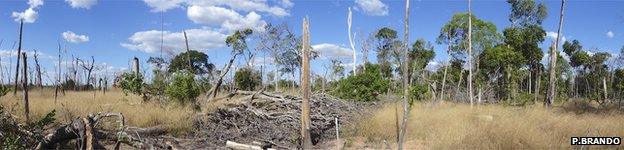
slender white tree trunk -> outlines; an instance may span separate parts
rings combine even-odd
[[[351,6],[350,8],[349,6],[348,11],[348,22],[347,20],[348,26],[348,35],[350,46],[353,52],[353,75],[356,75],[357,73],[356,69],[357,67],[357,58],[356,51],[354,45],[353,37],[351,36],[356,36],[351,34],[352,16]]]
[[[557,34],[557,38],[554,46],[553,47],[550,52],[551,57],[550,68],[549,87],[547,99],[544,104],[548,107],[550,107],[554,101],[554,99],[556,96],[556,88],[555,90],[556,84],[556,79],[557,81],[556,75],[556,71],[557,51],[561,34],[563,20],[565,0],[561,0],[560,14],[559,25]]]
[[[408,96],[409,96],[408,92],[409,84],[408,86],[409,73],[407,73],[408,69],[409,57],[407,56],[409,36],[409,0],[406,0],[405,4],[404,29],[403,57],[403,61],[404,61],[402,66],[403,72],[403,114],[398,141],[398,149],[402,150],[404,148],[403,145],[403,141],[405,140],[405,136],[408,119],[410,105],[408,102]]]
[[[468,6],[469,16],[468,20],[469,24],[468,29],[468,70],[469,68],[468,82],[467,80],[468,85],[469,95],[468,95],[470,102],[472,108],[473,105],[473,98],[472,79],[472,37],[471,38],[472,32],[472,21],[471,4],[471,0],[468,0]]]

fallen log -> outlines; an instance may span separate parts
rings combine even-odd
[[[231,141],[226,141],[226,147],[236,150],[271,150],[276,150],[272,148],[267,148],[271,146],[266,144],[261,146],[255,145],[251,145],[239,143]],[[260,144],[262,143],[257,143]]]

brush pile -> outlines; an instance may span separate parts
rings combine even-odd
[[[282,95],[260,91],[236,91],[227,98],[227,103],[211,113],[199,116],[194,121],[194,126],[196,129],[196,136],[205,138],[209,141],[218,146],[224,146],[228,140],[244,143],[264,143],[265,146],[282,149],[285,148],[297,148],[299,145],[300,132],[301,98],[288,95]],[[312,124],[311,134],[313,143],[317,143],[323,140],[335,138],[335,118],[339,118],[339,126],[353,120],[355,116],[359,116],[362,113],[363,103],[352,102],[341,100],[325,94],[314,94],[311,98],[310,102],[311,108],[311,120]]]

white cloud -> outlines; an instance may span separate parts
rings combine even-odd
[[[319,55],[323,58],[337,57],[338,58],[351,58],[353,55],[351,49],[332,44],[327,43],[323,43],[321,44],[313,45],[312,48],[316,51],[320,53]]]
[[[612,31],[608,31],[606,34],[607,37],[609,38],[613,38],[615,36],[613,32]]]
[[[17,55],[17,50],[0,50],[0,57],[16,57]],[[25,53],[29,56],[27,57],[32,57],[34,55],[34,51],[30,50],[23,50],[20,52],[27,52]],[[41,58],[49,58],[46,54],[40,51],[37,51],[38,57]]]
[[[294,2],[293,4],[290,0],[281,0],[281,1],[280,5],[285,8],[292,8],[294,6]]]
[[[427,66],[426,67],[427,70],[434,71],[438,68],[439,68],[443,65],[441,63],[433,60],[433,61],[428,62]]]
[[[186,31],[188,36],[189,44],[190,49],[199,50],[204,50],[224,47],[225,45],[224,41],[227,35],[209,28],[202,28],[200,29],[192,29]],[[121,47],[122,46],[131,50],[136,50],[148,53],[155,53],[160,52],[161,40],[161,31],[155,30],[151,30],[149,31],[143,31],[134,33],[129,39],[129,43],[121,43]],[[163,38],[163,51],[174,54],[186,49],[184,37],[183,32],[176,32],[164,31]]]
[[[547,31],[546,33],[546,37],[547,37],[553,40],[553,41],[556,40],[558,34],[555,32],[551,31]],[[566,41],[567,40],[565,36],[561,36],[561,42],[559,43],[562,43]]]
[[[150,11],[157,12],[163,12],[168,10],[171,9],[180,7],[183,2],[185,2],[185,0],[144,0],[144,1],[152,10]]]
[[[262,31],[266,21],[262,20],[262,17],[260,13],[281,17],[290,15],[289,10],[294,4],[289,0],[283,0],[275,1],[272,6],[265,0],[194,0],[144,0],[145,3],[151,8],[153,12],[163,12],[174,8],[185,7],[187,8],[187,17],[192,21],[197,24],[207,25],[213,27],[220,27],[220,31],[230,32],[245,28],[250,28],[258,31]]]
[[[389,9],[388,11],[388,6],[379,0],[355,0],[356,6],[356,8],[362,10],[365,14],[373,16],[384,16],[388,15]]]
[[[212,6],[204,7],[193,5],[188,8],[187,13],[188,18],[195,23],[209,25],[220,25],[223,31],[233,31],[245,28],[251,28],[257,31],[262,31],[264,26],[267,25],[265,21],[261,20],[261,16],[254,12],[250,12],[245,16],[243,16],[234,11],[230,9],[219,7]]]
[[[63,38],[67,41],[73,43],[78,43],[87,42],[89,41],[89,37],[85,35],[80,35],[73,33],[75,32],[70,31],[66,31],[62,33]]]
[[[64,0],[73,8],[82,8],[89,9],[96,4],[97,4],[97,0]]]
[[[28,1],[29,7],[23,12],[12,12],[12,17],[16,18],[13,20],[18,22],[21,20],[22,20],[26,23],[34,23],[38,17],[38,13],[36,9],[43,5],[43,0],[30,0]]]
[[[189,2],[189,5],[192,5],[204,7],[216,6],[221,7],[228,7],[231,9],[238,11],[243,11],[250,12],[255,11],[259,12],[266,13],[276,16],[281,17],[290,15],[286,9],[290,7],[283,7],[285,8],[274,6],[269,6],[266,0],[213,0],[209,1],[193,1]],[[279,4],[283,6],[291,6],[294,4],[288,0],[282,0]]]

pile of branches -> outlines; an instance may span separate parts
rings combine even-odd
[[[209,141],[218,146],[225,146],[227,141],[233,141],[245,143],[263,142],[273,148],[286,149],[297,148],[300,144],[300,129],[301,123],[300,119],[301,113],[301,98],[288,95],[283,95],[261,91],[239,91],[231,92],[226,98],[216,98],[220,100],[225,99],[230,102],[220,107],[214,112],[196,117],[194,124],[196,136],[204,137]],[[352,102],[341,100],[325,94],[314,94],[310,100],[311,112],[311,135],[313,143],[317,143],[330,138],[335,138],[335,119],[339,118],[339,124],[346,124],[361,114],[365,103]],[[230,99],[234,97],[240,97],[237,99]]]
[[[0,105],[0,146],[9,149],[72,149],[107,149],[102,142],[114,143],[113,149],[119,149],[123,144],[134,148],[143,149],[172,149],[178,147],[177,143],[177,139],[164,137],[156,138],[140,138],[141,135],[145,137],[166,134],[165,128],[159,126],[148,128],[144,128],[130,127],[125,125],[124,116],[120,113],[104,113],[90,114],[86,117],[79,117],[73,120],[68,124],[62,125],[56,128],[50,133],[45,136],[43,126],[54,121],[45,118],[54,118],[54,111],[49,115],[40,121],[26,125],[19,123],[12,114],[6,112]],[[102,124],[107,121],[105,118],[113,118],[116,129],[105,129]],[[68,143],[73,143],[73,146],[68,146]]]

